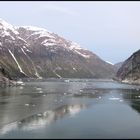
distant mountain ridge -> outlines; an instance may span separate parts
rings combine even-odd
[[[113,65],[106,62],[92,52],[88,50],[82,48],[76,43],[63,38],[56,34],[48,31],[46,29],[40,28],[33,26],[27,26],[15,27],[0,19],[0,66],[4,68],[8,72],[11,77],[18,78],[22,77],[47,78],[51,77],[58,78],[112,78],[115,74]]]

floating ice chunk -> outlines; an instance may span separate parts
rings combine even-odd
[[[47,96],[45,94],[42,96]]]
[[[21,81],[17,81],[16,83],[17,85],[21,85],[24,86],[25,84],[25,83]]]
[[[119,100],[121,98],[114,97],[110,97],[109,100]]]
[[[43,91],[39,91],[39,93],[43,93]]]
[[[25,104],[25,106],[29,106],[29,104]]]
[[[123,102],[123,100],[118,100],[121,102]]]
[[[79,113],[81,109],[79,105],[74,105],[76,106],[70,106],[69,105],[68,110],[71,116],[75,116],[78,112]]]
[[[101,99],[103,97],[100,96],[97,98]]]
[[[18,87],[21,89],[23,89],[23,87]]]
[[[39,113],[38,115],[37,113],[37,116],[41,116],[43,115]]]
[[[36,90],[42,90],[42,88],[36,88]]]
[[[64,95],[67,95],[67,93],[64,93]]]
[[[43,113],[43,116],[47,116],[48,114],[47,110],[46,112]]]

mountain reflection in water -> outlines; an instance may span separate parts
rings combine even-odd
[[[12,130],[13,129],[20,129],[27,130],[38,129],[44,126],[46,127],[46,126],[55,121],[57,121],[57,120],[62,118],[66,116],[64,115],[67,115],[71,117],[72,115],[72,117],[78,113],[80,112],[80,110],[85,108],[86,106],[83,104],[78,104],[74,105],[65,105],[61,107],[56,109],[57,110],[49,110],[42,113],[36,114],[21,120],[17,122],[6,125],[1,128],[0,131],[1,134],[7,133],[7,132]]]
[[[118,83],[114,81],[109,80],[81,79],[69,79],[69,83],[61,80],[57,80],[40,82],[27,82],[24,86],[20,87],[16,87],[4,88],[0,89],[0,138],[140,138],[140,134],[138,130],[140,129],[140,90],[140,86],[123,84]]]

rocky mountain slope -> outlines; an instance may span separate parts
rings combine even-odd
[[[6,73],[6,72],[1,66],[0,69],[0,87],[7,86],[15,85],[15,82],[13,81],[12,80],[8,73]]]
[[[78,44],[68,40],[54,33],[50,32],[45,29],[40,28],[32,26],[14,27],[1,19],[0,20],[0,66],[4,68],[11,77],[16,78],[25,77],[46,78],[50,77],[61,78],[110,78],[114,76],[114,68],[111,64],[107,63],[100,58],[95,54],[85,49],[81,48]]]
[[[140,84],[140,50],[137,51],[130,56],[122,65],[119,70],[118,69],[117,76],[118,80],[123,81],[121,82],[136,84]]]
[[[123,62],[119,62],[115,64],[114,63],[114,67],[116,71],[117,72],[121,66],[122,66]]]

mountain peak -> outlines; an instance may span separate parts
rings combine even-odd
[[[17,26],[16,29],[23,28],[27,30],[33,31],[36,32],[46,32],[53,33],[49,31],[44,28],[39,27],[35,26]]]
[[[7,32],[10,30],[11,31],[15,34],[19,34],[18,33],[14,27],[13,25],[12,27],[12,25],[8,23],[4,20],[0,18],[0,30],[5,31],[6,34],[9,34]]]

